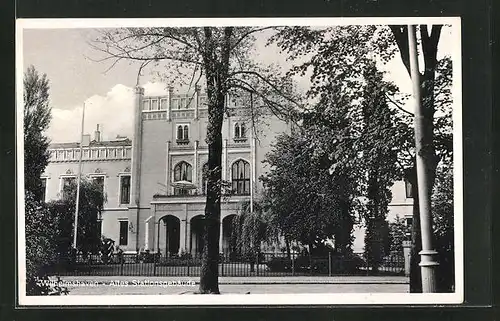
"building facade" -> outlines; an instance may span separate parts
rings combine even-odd
[[[105,208],[102,215],[101,234],[112,239],[125,251],[149,250],[167,255],[186,253],[200,254],[203,246],[202,236],[205,201],[208,147],[205,141],[208,119],[207,97],[197,88],[191,93],[178,95],[170,87],[166,96],[144,96],[144,89],[137,86],[135,94],[134,136],[132,140],[124,137],[103,141],[98,126],[91,141],[89,136],[84,137],[82,161],[82,175],[95,180],[102,185],[106,196]],[[254,123],[251,118],[252,108],[240,100],[226,97],[227,111],[223,123],[222,178],[231,194],[221,197],[221,233],[219,244],[222,251],[229,249],[233,218],[238,214],[239,207],[243,201],[251,201],[263,188],[258,178],[268,170],[263,162],[277,135],[290,131],[290,125],[269,113],[265,113]],[[65,186],[75,179],[78,172],[79,143],[63,143],[50,145],[51,158],[43,176],[47,201],[61,197]],[[412,201],[405,192],[405,182],[398,182],[393,189],[393,202],[390,209],[389,217],[411,215]],[[363,228],[357,228],[355,232],[354,250],[362,250]]]

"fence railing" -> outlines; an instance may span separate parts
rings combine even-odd
[[[352,275],[404,275],[404,256],[393,256],[384,258],[383,262],[376,268],[370,266],[361,256],[353,254],[349,255],[342,255],[331,252],[324,255],[303,255],[295,253],[288,254],[284,253],[261,253],[243,256],[232,253],[221,253],[219,259],[219,276],[306,276],[310,275],[319,276]],[[105,257],[99,254],[78,255],[73,258],[62,258],[50,268],[50,274],[64,276],[77,276],[81,275],[94,276],[199,276],[201,272],[202,259],[201,255],[189,255],[164,257],[158,254],[130,254],[116,253],[111,256]]]

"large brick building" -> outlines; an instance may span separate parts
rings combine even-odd
[[[208,148],[205,140],[208,120],[207,97],[197,88],[193,93],[178,95],[170,88],[166,96],[144,96],[144,88],[136,87],[135,98],[134,136],[132,140],[124,137],[103,141],[98,125],[92,141],[88,135],[84,139],[82,163],[82,175],[95,180],[102,185],[107,198],[102,218],[102,235],[115,240],[117,245],[127,251],[146,249],[160,251],[163,255],[185,252],[196,254],[202,250],[202,232],[205,202],[205,167],[208,157]],[[222,178],[232,191],[231,197],[223,197],[221,207],[221,228],[220,249],[228,249],[232,218],[236,215],[242,201],[251,199],[261,191],[262,187],[258,177],[266,172],[266,166],[262,163],[277,134],[290,131],[289,125],[268,112],[254,124],[249,115],[251,108],[246,104],[227,98],[228,109],[223,126]],[[59,198],[64,191],[64,186],[75,180],[78,171],[79,143],[62,143],[50,145],[51,158],[43,176],[47,200]],[[389,213],[390,218],[411,214],[412,201],[405,192],[405,182],[398,182],[393,189],[393,202]],[[363,250],[363,228],[356,228],[354,250]],[[190,189],[180,188],[188,185]]]

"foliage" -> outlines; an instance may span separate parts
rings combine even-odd
[[[392,253],[403,253],[403,241],[408,240],[409,242],[410,238],[409,237],[411,233],[411,228],[406,223],[404,219],[398,216],[397,216],[395,220],[389,223],[389,229],[390,251]]]
[[[23,95],[24,103],[24,136],[25,180],[25,189],[31,192],[36,200],[42,200],[43,194],[41,176],[47,166],[49,158],[49,154],[47,150],[49,143],[48,138],[44,135],[44,131],[48,129],[51,119],[51,109],[49,105],[49,81],[45,74],[40,75],[33,66],[29,66],[24,75],[23,85],[24,85]]]
[[[101,31],[101,36],[93,42],[94,48],[104,53],[105,57],[102,61],[112,61],[111,67],[121,60],[136,61],[140,63],[139,73],[147,65],[151,63],[163,69],[163,75],[173,75],[182,79],[190,79],[189,88],[198,85],[203,78],[208,99],[208,121],[206,141],[208,145],[207,198],[206,197],[203,263],[200,284],[200,293],[219,293],[218,284],[218,249],[222,175],[222,127],[224,115],[230,112],[226,107],[225,101],[228,93],[243,92],[259,98],[262,103],[276,115],[290,115],[289,103],[296,104],[291,90],[293,86],[273,66],[263,66],[251,60],[255,38],[254,34],[271,27],[212,27],[175,28],[169,27],[110,29]],[[249,108],[252,121],[260,114],[259,108]]]
[[[233,221],[232,230],[235,232],[230,236],[234,238],[235,247],[238,251],[238,255],[249,259],[250,262],[254,261],[257,254],[260,250],[262,242],[264,242],[272,239],[276,236],[270,231],[272,231],[270,223],[261,203],[257,201],[253,203],[253,211],[250,210],[250,203],[246,201],[241,203],[240,211]]]
[[[57,245],[54,236],[57,232],[57,227],[54,218],[43,202],[36,200],[32,192],[26,190],[25,195],[25,223],[26,245],[26,278],[27,286],[26,290],[28,295],[39,295],[48,294],[49,288],[40,283],[40,279],[45,277],[50,266],[56,261],[57,255]]]
[[[401,168],[397,164],[397,157],[398,145],[402,139],[396,127],[403,122],[395,116],[395,112],[389,108],[386,98],[387,92],[396,90],[392,84],[384,82],[382,73],[378,71],[374,63],[368,65],[364,73],[365,84],[361,103],[364,125],[361,136],[362,160],[363,166],[367,171],[366,194],[368,201],[367,207],[368,217],[365,213],[365,219],[367,228],[365,236],[365,255],[368,263],[376,272],[383,259],[388,252],[388,223],[386,219],[389,203],[392,198],[390,189],[396,179],[401,177]]]
[[[275,167],[271,171],[272,176],[267,178],[271,186],[285,177],[289,179],[278,187],[272,197],[278,198],[281,190],[285,191],[283,196],[284,200],[275,206],[276,211],[290,211],[287,207],[292,206],[293,199],[302,200],[311,198],[307,193],[332,194],[346,206],[346,210],[357,216],[367,224],[366,245],[366,253],[368,261],[374,268],[379,265],[387,251],[387,223],[385,219],[391,196],[390,188],[395,180],[402,176],[402,168],[398,166],[397,157],[398,146],[403,138],[399,131],[407,128],[404,123],[387,104],[385,95],[396,91],[395,86],[383,80],[383,74],[379,72],[373,63],[367,63],[360,78],[354,79],[337,78],[331,86],[325,87],[318,104],[303,114],[304,119],[301,133],[296,134],[286,148],[275,148],[273,160],[281,163],[285,170],[292,173],[287,176],[282,172],[277,175]],[[305,213],[296,215],[321,224],[335,218],[326,211],[324,217],[310,217],[309,203],[303,207]],[[324,208],[336,208],[330,204],[320,204],[313,212],[317,216]],[[291,144],[298,145],[296,153],[301,156],[282,157],[294,149]],[[318,234],[318,230],[311,230],[311,234],[326,238],[334,234]],[[294,190],[300,189],[302,185],[305,190],[303,194],[293,195]],[[289,166],[301,158],[303,167]],[[303,177],[309,177],[314,182],[297,181]],[[298,228],[303,228],[301,223],[297,223]]]
[[[441,291],[454,291],[454,285],[454,220],[453,184],[453,166],[439,166],[437,172],[436,183],[432,199],[432,205],[434,224],[435,247],[438,252],[439,269],[438,278],[438,286]]]
[[[349,248],[351,241],[350,237],[353,221],[348,205],[347,190],[351,188],[346,175],[330,176],[328,163],[325,155],[313,155],[314,150],[312,146],[315,140],[300,132],[278,136],[273,149],[267,156],[266,161],[270,166],[270,172],[261,178],[265,186],[264,202],[269,216],[270,225],[276,227],[288,241],[296,241],[306,245],[317,245],[328,238],[335,237],[335,243],[338,248],[345,250]]]
[[[80,186],[80,194],[78,220],[77,241],[77,249],[85,254],[90,253],[95,253],[101,249],[101,241],[99,233],[97,229],[97,221],[101,218],[105,197],[100,186],[96,183],[86,179],[82,179]],[[69,257],[72,253],[72,247],[74,230],[74,222],[77,182],[70,184],[62,199],[49,202],[47,205],[50,212],[55,221],[57,231],[53,236],[57,245],[57,253],[63,257]]]
[[[303,60],[291,72],[291,74],[304,74],[311,72],[312,87],[307,94],[311,97],[322,96],[331,89],[338,79],[343,79],[344,83],[352,89],[350,95],[358,90],[356,86],[351,86],[352,79],[356,79],[373,58],[386,63],[399,53],[402,63],[410,75],[410,70],[407,26],[394,25],[390,26],[339,26],[321,29],[301,27],[285,27],[271,39],[295,61]],[[418,29],[423,63],[423,71],[419,78],[423,111],[422,126],[418,132],[424,148],[419,152],[429,169],[428,176],[429,186],[420,187],[431,192],[434,183],[438,161],[446,158],[452,147],[451,132],[451,60],[447,58],[437,61],[437,49],[443,25],[419,25]],[[406,173],[414,173],[415,163],[414,132],[411,125],[413,114],[401,107],[406,96],[386,95],[387,100],[391,102],[391,106],[400,110],[402,115],[407,119],[406,125],[397,125],[404,130],[400,136],[407,139],[401,141],[397,159],[404,168],[410,169]],[[419,231],[419,224],[418,206],[414,206],[414,233],[412,251],[412,262],[416,262],[418,253],[422,247]],[[417,274],[411,273],[411,292],[419,291],[418,268],[415,264],[412,268]],[[410,181],[417,182],[414,177],[409,177]]]
[[[56,261],[56,244],[54,240],[54,236],[57,230],[52,216],[42,199],[43,193],[41,176],[48,164],[49,154],[47,150],[49,142],[44,133],[51,121],[51,110],[49,104],[49,81],[44,73],[41,77],[33,66],[29,66],[24,75],[23,86],[23,96],[24,104],[23,115],[25,171],[24,175],[25,183],[25,221],[26,251],[26,294],[31,295],[48,295],[54,292],[52,287],[42,281],[47,279],[46,275],[50,266]]]
[[[386,219],[380,218],[375,219],[369,219],[366,224],[365,243],[365,247],[364,256],[368,264],[372,269],[376,273],[379,267],[382,263],[384,258],[389,252],[389,232],[388,223]]]
[[[175,258],[167,258],[164,260],[160,259],[156,264],[158,266],[201,266],[202,262],[201,258],[198,257],[194,258],[179,258],[173,257]]]
[[[289,258],[280,256],[272,258],[265,263],[271,272],[290,272],[302,273],[307,272],[315,274],[328,274],[330,271],[330,267],[332,275],[347,274],[352,275],[361,272],[360,267],[366,266],[366,263],[358,256],[351,253],[341,254],[333,252],[331,256],[311,257],[304,255],[296,256],[293,261]]]

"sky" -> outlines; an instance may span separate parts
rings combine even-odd
[[[109,70],[110,62],[97,62],[104,56],[90,46],[89,42],[97,36],[97,30],[89,28],[45,29],[24,29],[22,49],[22,71],[32,64],[41,73],[46,73],[50,83],[50,104],[52,108],[52,122],[47,134],[53,142],[68,142],[79,141],[81,127],[82,107],[85,102],[85,133],[93,133],[97,124],[101,125],[103,139],[111,139],[119,135],[132,136],[134,93],[133,89],[136,83],[138,68],[137,64],[125,62],[119,63]],[[411,93],[411,81],[398,55],[393,60],[381,67],[386,73],[386,78],[396,82],[402,92]],[[257,60],[267,63],[276,63],[287,68],[291,66],[275,46],[265,47],[265,34],[257,39]],[[140,79],[140,85],[144,87],[146,95],[157,95],[164,94],[166,85],[154,75],[155,69],[145,69]],[[451,45],[451,28],[443,30],[437,56],[450,55]],[[296,79],[301,88],[307,88],[309,83],[307,78]]]

